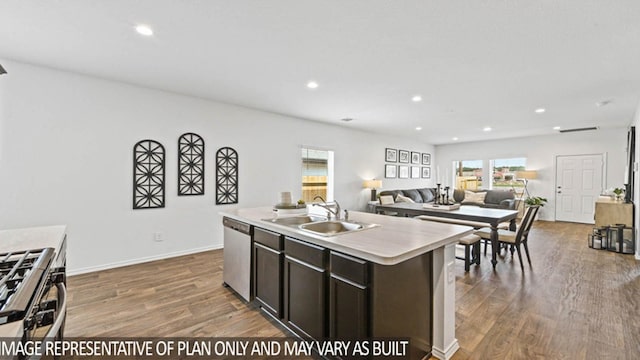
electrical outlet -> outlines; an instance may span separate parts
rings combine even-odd
[[[153,237],[154,241],[159,242],[163,241],[164,240],[163,233],[159,232],[155,232]]]
[[[447,279],[449,283],[454,283],[455,279],[454,266],[454,262],[451,262],[447,264]]]

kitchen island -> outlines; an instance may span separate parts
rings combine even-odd
[[[318,340],[326,339],[407,338],[411,340],[411,358],[420,358],[429,354],[441,359],[449,359],[459,347],[455,335],[455,300],[454,247],[459,238],[470,233],[473,229],[469,227],[359,212],[350,212],[350,222],[377,225],[372,227],[331,236],[318,235],[295,227],[282,225],[272,221],[274,214],[270,207],[222,211],[223,216],[252,226],[252,253],[246,255],[252,258],[252,299],[278,321],[300,337]]]

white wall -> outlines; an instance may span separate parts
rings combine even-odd
[[[557,155],[606,154],[606,187],[621,187],[624,182],[624,173],[626,158],[626,128],[616,128],[585,132],[558,134],[551,135],[446,145],[436,147],[436,164],[441,170],[445,169],[452,170],[452,161],[461,160],[484,160],[523,157],[527,158],[527,169],[538,170],[538,178],[529,182],[528,189],[532,196],[546,197],[550,201],[540,210],[539,219],[555,221],[555,163]],[[483,172],[488,174],[488,168]]]
[[[300,196],[301,161],[299,148],[302,144],[335,150],[335,197],[345,209],[364,209],[371,193],[361,187],[364,179],[381,178],[385,188],[410,188],[432,186],[432,180],[384,180],[384,156],[386,147],[433,153],[433,146],[405,139],[373,134],[214,102],[10,61],[1,60],[9,73],[0,77],[0,228],[9,228],[57,224],[68,224],[68,265],[70,274],[222,246],[222,225],[218,212],[235,207],[265,206],[275,204],[280,191],[292,191],[295,198]],[[137,141],[148,138],[161,142],[166,147],[166,209],[132,210],[132,147]],[[199,133],[206,141],[206,194],[201,196],[177,197],[177,139],[184,132]],[[222,146],[235,147],[239,155],[239,205],[215,206],[214,153]],[[165,239],[162,243],[152,241],[154,232],[163,232]]]

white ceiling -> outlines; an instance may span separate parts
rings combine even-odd
[[[187,0],[3,0],[0,6],[0,57],[57,68],[131,83],[364,130],[411,137],[433,144],[451,143],[455,135],[459,142],[553,133],[553,126],[568,128],[591,126],[612,127],[629,125],[640,100],[640,0],[482,0],[410,0],[316,0]],[[156,34],[145,38],[134,31],[135,24],[149,24]],[[305,86],[310,79],[320,83],[314,91]],[[410,97],[419,93],[424,101],[415,104]],[[598,108],[595,103],[612,99],[611,104]],[[548,109],[544,114],[533,113],[539,106]],[[484,126],[492,126],[493,132],[482,132]],[[341,118],[354,118],[350,123],[340,122]]]

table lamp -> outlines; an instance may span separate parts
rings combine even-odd
[[[363,183],[363,187],[366,188],[371,189],[371,201],[377,201],[376,190],[377,189],[382,187],[382,181],[380,180],[373,179],[371,180],[365,180]]]

